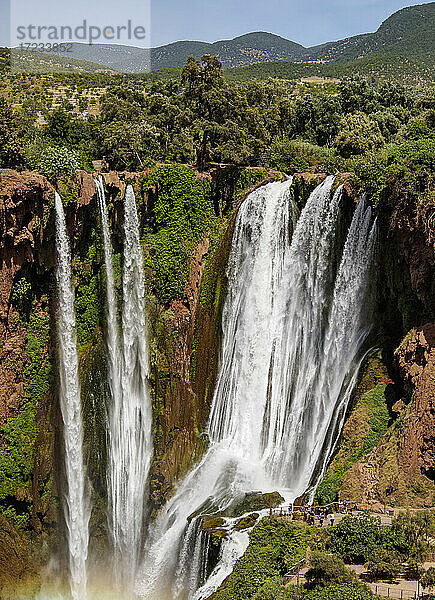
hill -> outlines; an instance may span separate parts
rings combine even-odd
[[[313,75],[338,77],[356,69],[361,74],[390,79],[403,77],[411,83],[432,82],[435,47],[435,1],[427,4],[412,6],[399,10],[383,22],[375,33],[363,34],[308,48],[272,33],[262,32],[249,33],[229,40],[223,40],[212,43],[196,41],[181,41],[148,50],[139,47],[108,44],[97,44],[91,45],[74,42],[68,56],[46,55],[22,52],[21,63],[25,66],[24,70],[35,70],[35,63],[41,72],[60,70],[64,72],[103,72],[144,73],[151,66],[153,70],[182,68],[188,56],[192,55],[199,59],[204,54],[218,55],[226,69],[235,69],[228,77],[239,79],[274,76],[296,77]]]
[[[151,49],[152,68],[173,67],[181,67],[185,64],[187,56],[192,55],[199,59],[203,54],[213,54],[219,56],[224,66],[228,68],[248,65],[261,62],[282,60],[293,61],[303,60],[307,50],[301,45],[274,34],[263,32],[255,32],[239,36],[233,39],[218,41],[214,43],[194,42],[179,42]]]
[[[435,51],[435,2],[413,6],[399,10],[383,22],[376,32],[355,36],[309,48],[304,60],[324,62],[351,60],[377,53],[416,55],[426,52]]]
[[[106,73],[115,73],[115,70],[111,69],[107,66],[96,62],[85,60],[79,60],[69,56],[66,58],[64,53],[61,57],[55,53],[47,54],[25,50],[19,50],[15,49],[13,52],[12,64],[15,71],[26,73]],[[9,70],[11,62],[10,50],[6,48],[0,48],[0,73]]]
[[[151,63],[153,68],[172,67],[183,67],[189,54],[199,58],[205,53],[218,55],[226,68],[241,67],[258,63],[282,61],[301,63],[320,62],[343,62],[374,54],[388,54],[412,56],[427,52],[433,52],[435,48],[435,2],[413,6],[399,10],[383,22],[375,33],[363,34],[308,48],[279,36],[264,32],[256,32],[240,36],[230,40],[219,41],[212,44],[201,42],[178,42],[152,49],[151,54]]]
[[[231,69],[226,70],[226,79],[234,81],[246,81],[254,79],[266,79],[270,78],[297,79],[310,77],[331,78],[341,78],[345,76],[359,75],[377,80],[396,81],[409,85],[426,86],[435,83],[435,52],[424,55],[417,55],[403,58],[392,54],[373,54],[362,58],[344,62],[314,63],[270,62]]]
[[[100,64],[113,70],[128,73],[138,73],[147,70],[150,65],[154,69],[183,67],[188,56],[192,55],[199,59],[203,54],[213,54],[219,56],[225,68],[243,67],[255,64],[282,61],[296,63],[318,63],[343,62],[373,55],[415,56],[434,51],[435,43],[434,35],[435,27],[435,1],[431,3],[407,7],[396,12],[383,22],[376,32],[363,34],[308,48],[277,35],[266,32],[253,32],[227,40],[222,40],[212,43],[197,41],[180,41],[147,50],[138,47],[109,44],[97,44],[91,45],[74,42],[68,60],[72,59]]]

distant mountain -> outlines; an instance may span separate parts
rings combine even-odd
[[[90,45],[76,42],[72,43],[72,51],[62,55],[64,60],[67,55],[68,68],[80,71],[80,65],[74,61],[85,61],[93,63],[90,70],[99,70],[94,65],[101,65],[104,70],[137,73],[146,71],[151,63],[152,69],[173,68],[183,68],[188,56],[192,55],[199,59],[205,54],[214,54],[220,57],[225,68],[244,67],[257,64],[281,62],[301,63],[323,63],[346,62],[378,55],[388,56],[390,61],[397,55],[401,59],[414,57],[418,62],[420,56],[426,63],[435,51],[435,1],[427,4],[412,6],[399,10],[383,22],[376,32],[359,35],[307,48],[299,44],[274,34],[265,32],[250,33],[228,40],[223,40],[212,43],[196,41],[181,41],[154,48],[148,51],[138,47],[109,44],[98,44]],[[44,58],[45,64],[49,58]]]
[[[376,53],[417,55],[426,52],[435,52],[435,2],[426,4],[412,6],[399,10],[384,21],[375,33],[363,34],[309,48],[304,58],[304,63],[313,61],[326,62],[351,60]]]
[[[9,48],[0,48],[0,72],[8,71],[11,66],[13,71],[25,73],[97,73],[115,74],[116,71],[100,63],[87,60],[80,60],[64,54],[58,55],[54,53],[46,54],[32,51],[15,49],[12,56]]]
[[[117,71],[126,72],[141,72],[150,69],[150,51],[146,49],[133,46],[110,44],[94,44],[90,45],[85,43],[73,42],[71,49],[68,53],[62,53],[62,56],[68,56],[69,59],[74,59],[84,61],[89,61],[103,65]]]
[[[273,78],[290,79],[304,79],[316,81],[327,80],[333,78],[340,79],[345,76],[359,75],[381,81],[394,81],[409,85],[424,86],[433,85],[435,81],[435,53],[401,58],[396,55],[375,53],[361,58],[343,62],[313,63],[298,63],[282,61],[256,64],[244,67],[230,69],[226,71],[226,78],[231,81],[242,81]],[[164,79],[168,77],[170,69],[151,71],[146,77]]]
[[[295,43],[277,35],[265,32],[253,32],[228,40],[218,41],[214,43],[196,42],[177,42],[164,46],[153,48],[151,52],[151,63],[153,68],[172,67],[182,67],[185,63],[188,56],[192,55],[198,58],[205,54],[213,54],[219,56],[226,68],[242,66],[269,61],[298,61],[303,60],[306,50],[302,45]]]
[[[217,54],[226,68],[246,66],[258,63],[282,61],[295,62],[328,62],[352,60],[375,53],[388,53],[414,55],[435,50],[435,2],[432,3],[408,7],[400,10],[384,21],[376,32],[359,35],[308,48],[279,36],[264,32],[250,33],[230,40],[220,41],[210,44],[202,42],[178,42],[152,49],[151,54],[152,68],[175,67],[183,67],[189,54],[199,58],[204,54]]]

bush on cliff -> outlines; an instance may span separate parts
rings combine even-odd
[[[263,518],[254,528],[250,534],[250,543],[245,553],[236,563],[232,573],[214,595],[214,600],[249,600],[268,579],[275,577],[282,577],[292,566],[305,557],[306,551],[311,535],[310,528],[303,523],[290,523],[277,518]]]
[[[55,146],[42,149],[33,146],[29,151],[28,156],[28,162],[31,168],[45,176],[51,181],[57,181],[61,176],[72,177],[82,164],[81,158],[77,152],[66,147],[60,146]]]

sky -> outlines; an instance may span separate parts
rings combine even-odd
[[[152,47],[180,40],[192,40],[213,41],[230,38],[252,31],[268,31],[307,46],[318,44],[357,34],[375,31],[383,20],[396,11],[406,6],[424,3],[398,0],[189,0],[152,0],[150,27],[148,27],[147,6],[145,0],[91,0],[37,0],[0,0],[0,45],[10,45],[10,1],[13,7],[12,13],[16,22],[25,23],[67,24],[80,22],[83,17],[88,21],[102,26],[124,23],[130,18],[137,25],[144,24],[150,33]],[[147,42],[133,40],[131,45],[144,46]],[[121,38],[120,43],[130,43]]]

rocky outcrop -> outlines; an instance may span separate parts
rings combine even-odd
[[[26,343],[26,329],[20,321],[18,307],[14,306],[12,289],[22,270],[40,260],[39,251],[44,239],[44,226],[50,217],[48,207],[54,199],[54,189],[45,178],[35,173],[20,173],[3,168],[0,173],[0,345],[0,424],[17,415],[24,395],[24,367],[26,363],[25,349]],[[18,289],[15,295],[16,303],[20,301]],[[28,290],[22,289],[22,296]]]
[[[183,300],[176,300],[166,311],[157,304],[152,305],[150,328],[159,343],[153,370],[153,379],[154,397],[159,399],[156,409],[157,415],[156,449],[157,461],[154,462],[152,478],[153,486],[153,499],[156,507],[160,506],[170,492],[172,485],[193,463],[203,449],[203,445],[198,437],[198,399],[192,388],[191,369],[191,362],[196,313],[198,309],[201,281],[206,262],[209,245],[209,240],[205,239],[191,256],[188,281]],[[164,333],[158,328],[165,326]],[[162,377],[162,373],[166,373],[168,377]]]
[[[351,399],[351,409],[344,425],[336,451],[323,479],[316,492],[316,500],[324,505],[335,501],[339,498],[346,501],[355,500],[356,496],[362,501],[361,495],[367,490],[370,482],[368,477],[365,481],[353,476],[355,464],[374,449],[387,430],[391,420],[389,408],[395,401],[396,391],[380,349],[374,349],[366,359],[360,370],[357,384]]]
[[[396,352],[398,366],[407,396],[412,399],[412,406],[404,430],[401,452],[401,462],[409,480],[418,469],[430,479],[435,480],[435,323],[429,323],[422,327],[411,330]]]
[[[7,328],[11,318],[10,309],[10,300],[12,287],[14,279],[20,270],[25,264],[34,262],[37,250],[43,239],[44,224],[50,218],[47,208],[54,199],[54,189],[44,177],[35,173],[21,173],[3,168],[0,173],[0,327],[3,333]]]
[[[391,215],[389,221],[389,229],[396,241],[398,249],[409,271],[411,285],[414,292],[424,308],[421,315],[422,319],[435,316],[435,201],[422,198],[419,202],[400,193],[397,198],[392,200]]]
[[[11,597],[17,598],[17,587],[27,587],[28,582],[36,576],[36,569],[32,566],[28,548],[24,542],[22,537],[8,522],[0,513],[0,598],[9,598],[8,592],[12,591]],[[26,592],[30,592],[29,588],[27,588]]]
[[[435,500],[434,470],[435,460],[435,324],[430,324],[411,330],[395,353],[396,363],[405,395],[391,407],[396,419],[375,448],[353,467],[344,478],[341,494],[347,499],[367,503],[379,502],[394,503],[400,506],[419,507],[432,507]]]

